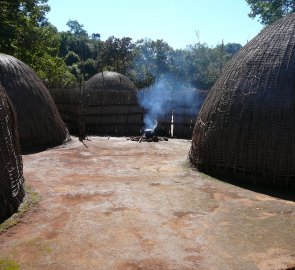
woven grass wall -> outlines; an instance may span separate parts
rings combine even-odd
[[[78,88],[74,89],[49,89],[51,95],[57,107],[61,117],[63,121],[66,125],[70,133],[76,135],[80,135],[80,133],[85,133],[84,128],[85,130],[84,115],[84,107],[83,94],[81,89]]]
[[[18,210],[18,207],[22,201],[25,194],[23,187],[24,180],[23,175],[23,168],[22,161],[16,128],[16,117],[12,106],[2,86],[0,86],[0,161],[0,224]]]
[[[113,136],[121,136],[138,135],[143,125],[143,110],[139,105],[137,101],[137,90],[135,86],[127,77],[115,72],[104,72],[97,74],[88,80],[82,87],[75,89],[50,89],[50,92],[57,106],[63,120],[66,124],[71,134],[77,135],[83,137],[85,134],[90,135]]]
[[[231,60],[218,80],[210,91],[201,109],[195,126],[192,144],[189,156],[192,163],[201,171],[235,181],[249,182],[264,185],[295,187],[295,49],[295,13],[279,20],[265,29],[251,41]]]
[[[37,76],[33,70],[25,64],[12,56],[0,54],[0,81],[12,102],[17,115],[18,129],[20,142],[22,149],[29,149],[43,147],[55,146],[63,143],[68,137],[68,132],[48,91],[42,82]]]
[[[182,138],[191,139],[192,137],[193,131],[196,121],[197,116],[201,105],[203,101],[203,98],[200,91],[180,91],[175,93],[174,93],[173,97],[174,101],[173,116],[173,137],[178,138]],[[186,99],[187,99],[187,102],[180,102]]]

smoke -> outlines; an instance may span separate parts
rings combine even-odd
[[[145,128],[153,128],[159,118],[168,115],[172,115],[172,110],[175,114],[176,111],[179,115],[185,114],[194,117],[197,115],[201,103],[198,95],[198,91],[190,85],[182,81],[177,80],[173,78],[173,76],[169,74],[165,74],[157,78],[152,86],[148,88],[140,90],[138,96],[138,100],[141,106],[145,109],[146,113],[144,119]]]

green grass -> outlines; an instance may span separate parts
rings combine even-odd
[[[29,186],[25,185],[26,196],[25,197],[22,203],[19,208],[17,213],[16,213],[11,217],[2,223],[0,225],[0,233],[4,232],[5,231],[9,228],[14,226],[20,221],[21,217],[35,205],[39,202],[41,198],[40,194],[35,191]],[[0,270],[3,269],[1,263],[2,262],[0,259]],[[3,268],[6,269],[17,269],[15,268]]]
[[[16,262],[12,260],[4,260],[0,259],[0,270],[18,270],[20,269],[20,265]]]

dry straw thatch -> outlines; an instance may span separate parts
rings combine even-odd
[[[84,106],[83,102],[84,98],[82,89],[77,88],[73,89],[49,89],[50,93],[54,100],[62,119],[66,125],[69,130],[71,134],[79,135],[84,129]]]
[[[0,223],[2,222],[16,212],[25,194],[23,187],[24,178],[23,177],[23,168],[20,150],[16,129],[16,120],[14,111],[11,103],[6,95],[4,89],[0,85],[0,155]]]
[[[120,136],[134,135],[138,135],[143,125],[143,110],[139,105],[137,99],[137,90],[134,84],[124,75],[114,72],[102,72],[95,75],[85,83],[85,122],[87,134]]]
[[[17,115],[18,129],[20,141],[22,149],[29,149],[43,147],[55,146],[63,143],[68,137],[68,132],[48,91],[42,82],[31,68],[19,60],[11,56],[3,54],[0,54],[0,81],[12,102]]]
[[[192,145],[189,155],[191,162],[200,170],[212,175],[226,177],[224,178],[246,182],[252,182],[257,184],[290,187],[295,187],[295,48],[295,13],[279,20],[265,29],[242,49],[229,63],[218,80],[210,91],[200,111],[194,130]]]

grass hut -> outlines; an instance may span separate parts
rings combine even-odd
[[[124,75],[114,72],[101,72],[90,78],[85,84],[85,91],[86,95],[85,100],[85,119],[86,133],[89,134],[102,135],[121,136],[138,135],[143,125],[143,110],[139,105],[137,99],[137,90],[134,84]]]
[[[15,115],[13,108],[1,85],[0,87],[0,153],[1,151],[0,160],[0,224],[2,222],[16,212],[25,194],[23,187],[23,181],[24,183],[22,161],[16,128]]]
[[[199,170],[215,176],[223,177],[235,181],[249,182],[264,185],[295,187],[295,40],[295,12],[277,21],[266,28],[243,48],[230,62],[225,68],[222,74],[210,91],[200,111],[194,130],[192,145],[189,155],[191,161]]]
[[[31,68],[19,60],[11,56],[3,54],[0,54],[0,82],[3,86],[13,104],[17,117],[19,138],[22,150],[27,149],[55,146],[61,144],[68,138],[68,132],[64,124],[61,119],[57,109],[47,89]]]

